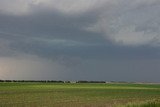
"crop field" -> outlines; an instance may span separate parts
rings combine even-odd
[[[153,102],[148,104],[152,105],[155,107],[159,107],[160,95],[160,85],[156,84],[140,84],[118,83],[107,83],[109,84],[103,83],[11,83],[3,82],[5,83],[0,83],[0,107],[152,107],[152,106],[134,106],[134,104],[145,105],[144,102],[151,102],[149,101]],[[130,105],[133,104],[133,106]]]

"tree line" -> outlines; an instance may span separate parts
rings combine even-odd
[[[0,82],[34,82],[47,83],[107,83],[104,81],[86,81],[82,80],[78,81],[68,81],[54,80],[0,80]]]

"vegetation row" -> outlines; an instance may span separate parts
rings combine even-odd
[[[74,81],[76,82],[70,81],[65,81],[57,80],[59,81],[55,80],[0,80],[0,82],[35,82],[48,83],[107,83],[104,81]]]

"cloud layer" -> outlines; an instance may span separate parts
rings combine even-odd
[[[108,75],[109,80],[114,79],[115,72],[124,74],[117,78],[117,80],[122,80],[125,76],[128,80],[133,76],[128,73],[135,74],[132,80],[147,80],[147,76],[152,81],[160,81],[154,78],[155,75],[150,75],[153,73],[158,74],[159,67],[155,63],[159,63],[158,59],[160,59],[160,48],[159,50],[160,42],[160,0],[133,0],[135,1],[127,0],[0,0],[0,52],[1,64],[2,66],[4,61],[6,67],[4,71],[9,72],[13,67],[15,76],[14,74],[8,78],[22,78],[26,79],[30,77],[37,79],[55,78],[70,79],[101,79],[105,80],[106,75]],[[15,68],[13,63],[14,61],[19,66]],[[142,74],[146,74],[145,78],[141,79]],[[26,77],[22,74],[29,75]],[[43,77],[46,73],[46,77],[42,78]],[[124,66],[128,64],[131,66]],[[30,64],[31,62],[35,67]]]
[[[49,12],[48,13],[47,15],[51,14],[51,17],[55,18],[53,14],[65,15],[64,17],[68,16],[67,20],[69,20],[64,22],[65,26],[67,26],[70,19],[76,20],[77,24],[72,26],[77,26],[81,27],[77,29],[81,30],[86,29],[87,31],[91,31],[100,33],[100,35],[102,35],[108,40],[114,43],[124,45],[130,45],[134,46],[141,45],[159,45],[160,38],[159,37],[159,23],[160,25],[159,18],[159,9],[160,9],[158,0],[149,1],[149,0],[138,1],[138,0],[133,1],[123,0],[117,0],[113,1],[109,0],[100,0],[102,1],[94,0],[81,0],[77,1],[71,0],[68,1],[64,0],[59,1],[57,0],[27,0],[29,1],[21,0],[12,0],[14,1],[6,0],[1,1],[0,11],[2,15],[3,14],[14,15],[23,17],[23,15],[28,15],[32,14],[33,17],[27,21],[23,22],[26,23],[29,21],[36,20],[32,18],[36,17],[35,18],[41,17],[39,15],[34,15],[38,13],[46,16],[45,11]],[[94,17],[94,18],[93,22],[86,24],[80,25],[84,21],[74,17],[76,17],[80,15],[81,18],[85,17],[82,15],[89,15],[83,19],[88,20],[88,21]],[[42,17],[43,19],[37,19],[41,21],[47,17],[43,16]],[[34,23],[36,27],[39,23]],[[46,20],[45,21],[40,23],[47,23]],[[25,27],[29,24],[25,25],[21,27]],[[51,26],[56,27],[56,24]],[[65,20],[63,19],[62,19],[58,21]],[[41,28],[37,29],[40,30]]]
[[[142,0],[140,1],[136,0],[132,1],[126,0],[113,0],[115,1],[107,0],[80,0],[76,1],[72,0],[60,0],[62,1],[56,0],[27,0],[29,1],[21,0],[1,0],[0,13],[3,14],[14,15],[24,17],[24,15],[29,15],[34,16],[30,19],[28,19],[23,23],[27,23],[28,21],[36,20],[41,21],[47,17],[43,15],[51,15],[51,17],[55,18],[54,15],[60,14],[61,20],[57,19],[53,20],[63,21],[64,27],[69,25],[70,27],[75,26],[80,30],[84,30],[96,32],[108,40],[116,44],[125,45],[135,46],[144,45],[150,45],[159,46],[160,39],[159,32],[160,34],[159,23],[160,25],[159,16],[159,11],[160,7],[159,6],[160,2],[157,0],[148,1],[150,0]],[[77,24],[70,26],[68,22],[73,21],[71,20],[76,20]],[[39,20],[37,13],[42,14],[43,16]],[[37,23],[34,21],[36,29],[39,23]],[[47,19],[41,23],[47,24]],[[57,27],[56,23],[50,26]],[[77,18],[78,15],[82,20]],[[27,25],[23,24],[25,25],[21,27],[26,27]],[[86,23],[82,22],[86,20]],[[89,24],[89,20],[92,20]],[[64,15],[65,19],[62,18]],[[39,31],[41,28],[38,29]],[[83,25],[80,24],[83,23]],[[49,26],[43,26],[48,27]]]

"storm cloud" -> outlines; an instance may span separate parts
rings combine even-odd
[[[160,1],[158,0],[113,0],[49,0],[0,0],[0,58],[1,74],[0,79],[42,79],[81,80],[105,80],[110,81],[114,80],[119,81],[142,81],[159,82],[157,75],[159,75],[160,53],[159,45],[160,47]]]

